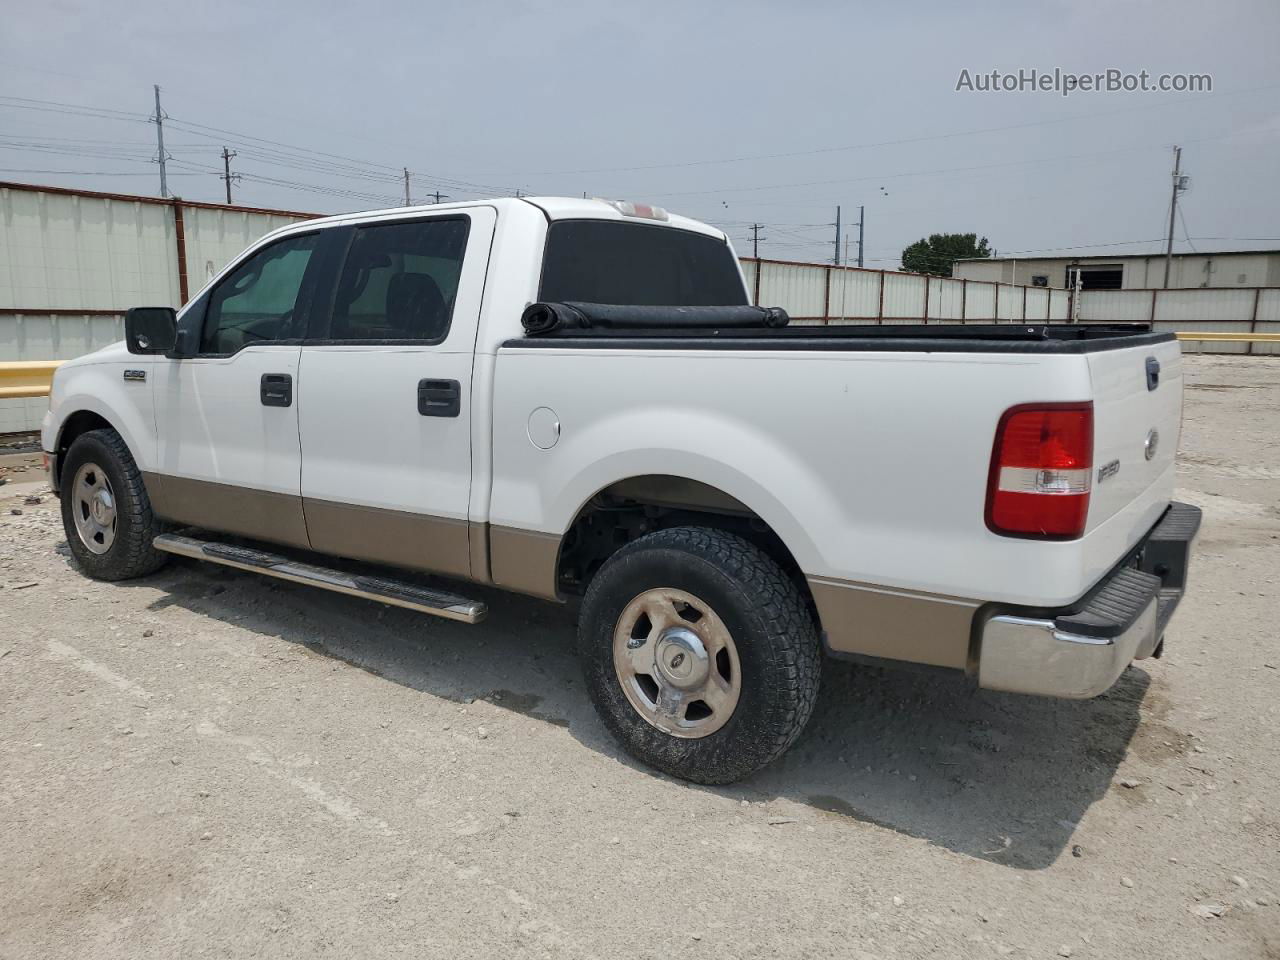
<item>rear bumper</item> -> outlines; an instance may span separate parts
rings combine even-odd
[[[1095,697],[1110,688],[1132,660],[1150,657],[1160,647],[1165,629],[1186,588],[1190,549],[1200,525],[1201,510],[1188,504],[1173,503],[1126,562],[1118,567],[1072,608],[1046,611],[1004,610],[981,624],[977,674],[980,687],[996,690],[1077,699]]]

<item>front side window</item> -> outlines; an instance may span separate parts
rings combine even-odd
[[[232,354],[246,345],[303,337],[305,318],[298,315],[299,298],[306,270],[319,240],[319,233],[286,238],[257,252],[239,266],[214,289],[210,297],[202,334],[201,353]]]
[[[469,224],[465,217],[372,225],[356,229],[337,287],[329,339],[345,341],[382,341],[386,340],[443,341],[448,331],[464,258]]]
[[[728,244],[714,237],[671,227],[602,220],[565,220],[551,224],[546,242],[540,300],[553,302],[576,301],[610,304],[657,306],[705,306],[744,305],[748,302],[738,265]]]

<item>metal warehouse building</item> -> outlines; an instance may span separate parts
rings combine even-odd
[[[1131,290],[1164,288],[1165,255],[1153,255],[1054,257],[968,259],[956,261],[953,276],[965,279],[1064,288],[1073,286],[1073,272],[1079,269],[1083,290]],[[1280,287],[1280,250],[1226,251],[1207,253],[1173,254],[1168,289],[1255,287]]]

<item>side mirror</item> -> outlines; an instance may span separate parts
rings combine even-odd
[[[174,347],[176,332],[176,311],[169,307],[135,307],[127,311],[125,321],[126,344],[130,353],[143,355],[168,353]]]

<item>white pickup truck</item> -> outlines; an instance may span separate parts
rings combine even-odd
[[[42,439],[73,557],[86,574],[106,581],[147,575],[176,553],[475,623],[486,613],[465,583],[484,584],[558,601],[581,596],[579,643],[589,690],[606,724],[630,753],[667,772],[703,783],[733,782],[778,757],[800,734],[815,702],[822,654],[952,667],[987,689],[1083,699],[1105,692],[1133,660],[1159,654],[1165,627],[1181,595],[1200,511],[1171,501],[1183,386],[1179,346],[1172,336],[1133,326],[1018,325],[801,326],[752,305],[734,251],[722,231],[648,206],[594,200],[518,198],[394,210],[301,222],[268,234],[207,284],[185,308],[130,310],[124,342],[63,365],[55,376]]]

